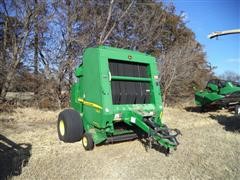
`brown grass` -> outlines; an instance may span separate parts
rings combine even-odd
[[[95,147],[94,151],[88,152],[84,151],[81,142],[70,144],[63,143],[58,140],[56,128],[56,121],[58,112],[37,110],[35,109],[26,108],[24,109],[16,109],[14,114],[0,114],[0,130],[1,134],[18,143],[32,143],[32,154],[28,166],[24,167],[21,175],[13,178],[18,179],[213,179],[238,179],[240,175],[240,117],[235,117],[230,113],[224,110],[206,113],[188,112],[182,109],[170,108],[166,108],[164,112],[164,120],[168,126],[177,128],[181,130],[183,136],[179,138],[180,144],[177,150],[167,157],[164,154],[152,149],[147,152],[142,144],[138,140],[133,141]]]

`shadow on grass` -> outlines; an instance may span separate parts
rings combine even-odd
[[[96,145],[97,146],[107,145],[112,144],[116,144],[123,143],[127,141],[131,141],[138,140],[144,147],[147,153],[150,148],[155,150],[166,155],[167,157],[170,153],[169,149],[167,149],[161,146],[160,145],[153,142],[152,141],[151,147],[150,146],[150,142],[145,133],[143,133],[141,134],[136,135],[136,137],[126,140],[115,141],[114,143],[114,141],[110,142],[112,141],[107,142],[105,141],[101,143]]]
[[[32,145],[23,143],[21,144],[17,144],[6,137],[0,134],[0,179],[9,179],[14,176],[20,175],[22,172],[22,167],[24,167],[27,165],[30,158],[31,154]]]
[[[235,115],[231,116],[217,115],[210,115],[211,118],[218,121],[219,124],[223,125],[225,130],[228,131],[235,132],[239,132],[240,134],[240,116],[233,116]]]
[[[204,113],[211,112],[215,112],[222,109],[222,107],[215,105],[211,105],[210,107],[210,105],[205,107],[193,106],[186,107],[184,108],[187,112],[191,112]]]
[[[169,149],[167,149],[162,146],[159,146],[161,145],[155,143],[151,144],[151,147],[150,146],[150,144],[148,140],[146,139],[139,139],[139,140],[143,145],[147,153],[149,149],[151,148],[157,151],[161,153],[165,154],[165,156],[171,155],[170,154],[170,153]]]
[[[190,106],[183,108],[188,112],[196,112],[201,113],[202,111],[200,107],[196,106]]]

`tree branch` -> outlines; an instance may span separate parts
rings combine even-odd
[[[102,44],[102,40],[106,32],[106,30],[110,21],[112,13],[112,9],[114,1],[115,0],[111,0],[109,9],[108,14],[107,20],[103,29],[101,33],[100,39],[99,40],[99,44]]]
[[[117,21],[115,21],[113,25],[106,35],[104,39],[101,43],[101,44],[105,44],[104,43],[108,38],[117,24],[127,13],[133,4],[134,2],[134,0],[129,4],[129,5],[124,12]]]

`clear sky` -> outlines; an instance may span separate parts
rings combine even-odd
[[[173,0],[171,1],[165,0],[166,3],[171,2],[176,6],[176,10],[178,14],[183,10],[186,16],[187,26],[195,32],[197,40],[204,46],[204,49],[207,54],[207,59],[213,66],[217,66],[217,69],[215,71],[216,75],[220,75],[226,71],[232,71],[240,74],[240,34],[228,35],[218,37],[218,39],[208,39],[207,36],[210,32],[219,31],[234,29],[240,29],[240,0]]]

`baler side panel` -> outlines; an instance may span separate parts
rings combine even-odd
[[[83,107],[83,111],[84,127],[87,131],[93,127],[98,128],[102,128],[102,124],[99,122],[102,122],[102,108],[96,108],[96,106],[103,107],[101,106],[102,102],[101,88],[100,79],[100,75],[99,64],[100,62],[98,49],[93,48],[89,48],[84,54],[83,84],[81,85],[85,88],[83,88],[83,94],[81,98],[82,98],[85,103]],[[96,105],[94,106],[90,105],[92,104]]]
[[[82,113],[82,102],[81,104],[78,100],[81,96],[81,88],[80,86],[81,82],[80,84],[78,79],[78,82],[73,84],[71,88],[71,92],[70,103],[71,107],[72,107],[80,113]]]

